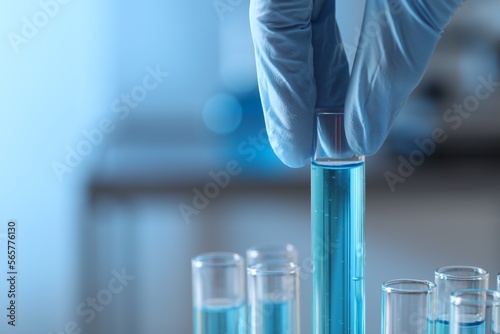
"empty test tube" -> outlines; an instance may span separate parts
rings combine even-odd
[[[382,286],[382,334],[434,334],[435,301],[435,284],[425,280],[401,279],[385,281]]]

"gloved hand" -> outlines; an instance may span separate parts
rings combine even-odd
[[[250,0],[250,22],[256,57],[258,82],[267,130],[272,148],[280,159],[289,167],[302,167],[312,155],[313,113],[315,108],[344,108],[346,137],[352,150],[363,155],[371,155],[377,152],[385,140],[395,118],[402,108],[405,101],[421,79],[442,31],[463,0],[367,0],[360,38],[351,75],[335,18],[335,0]]]

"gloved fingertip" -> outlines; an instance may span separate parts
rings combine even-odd
[[[350,147],[352,151],[359,155],[370,156],[376,154],[380,149],[383,143],[383,140],[376,140],[372,139],[368,140],[360,140],[358,136],[350,133],[346,133],[347,140]]]
[[[384,140],[374,141],[376,140],[371,140],[371,141],[358,144],[358,145],[355,151],[359,154],[365,156],[371,156],[376,154],[380,149],[383,144]]]
[[[286,148],[280,147],[275,149],[273,146],[273,149],[278,158],[287,166],[293,168],[299,168],[304,167],[311,156],[311,153],[302,152],[292,148]]]
[[[309,159],[305,159],[302,157],[297,157],[284,156],[280,157],[280,159],[285,165],[291,168],[301,168],[305,166],[308,160]]]
[[[293,168],[300,168],[305,166],[312,155],[312,147],[311,143],[306,141],[297,143],[298,142],[281,140],[274,138],[271,135],[270,140],[271,146],[277,157],[287,166]]]
[[[346,115],[345,124],[345,132],[347,141],[351,150],[360,155],[369,156],[376,154],[382,146],[387,136],[387,132],[370,126],[363,123],[360,118],[351,116],[356,112],[351,112]],[[364,121],[371,121],[368,119]]]

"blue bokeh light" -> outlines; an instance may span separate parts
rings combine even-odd
[[[202,113],[205,124],[211,131],[220,134],[227,134],[232,132],[237,129],[241,122],[242,116],[242,109],[241,105],[237,99],[231,95],[225,94],[217,94],[209,99],[205,104]]]

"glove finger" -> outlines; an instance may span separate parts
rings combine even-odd
[[[293,167],[302,167],[312,154],[312,132],[313,112],[316,107],[328,108],[344,106],[349,74],[347,59],[345,55],[335,17],[335,0],[307,0],[286,2],[274,1],[252,0],[250,6],[250,21],[255,50],[259,86],[266,123],[271,145],[278,156],[286,165]]]
[[[336,20],[336,14],[335,1],[331,0],[315,0],[312,15],[312,39],[313,51],[314,73],[316,85],[316,92],[317,96],[316,107],[321,108],[343,108],[349,82],[349,67],[346,55],[343,46],[339,29]]]
[[[280,159],[287,165],[291,167],[300,167],[304,165],[312,152],[312,130],[313,113],[316,102],[316,87],[314,79],[313,58],[313,53],[311,45],[312,32],[311,25],[312,0],[297,0],[291,1],[269,0],[250,0],[250,23],[256,58],[258,83],[267,130],[272,148]]]
[[[442,0],[438,1],[420,0],[373,0],[366,3],[362,29],[345,104],[345,120],[346,136],[351,148],[359,154],[371,155],[377,152],[385,140],[396,117],[399,113],[408,97],[420,81],[437,43],[440,38],[440,34],[456,10],[461,4],[461,0]]]

